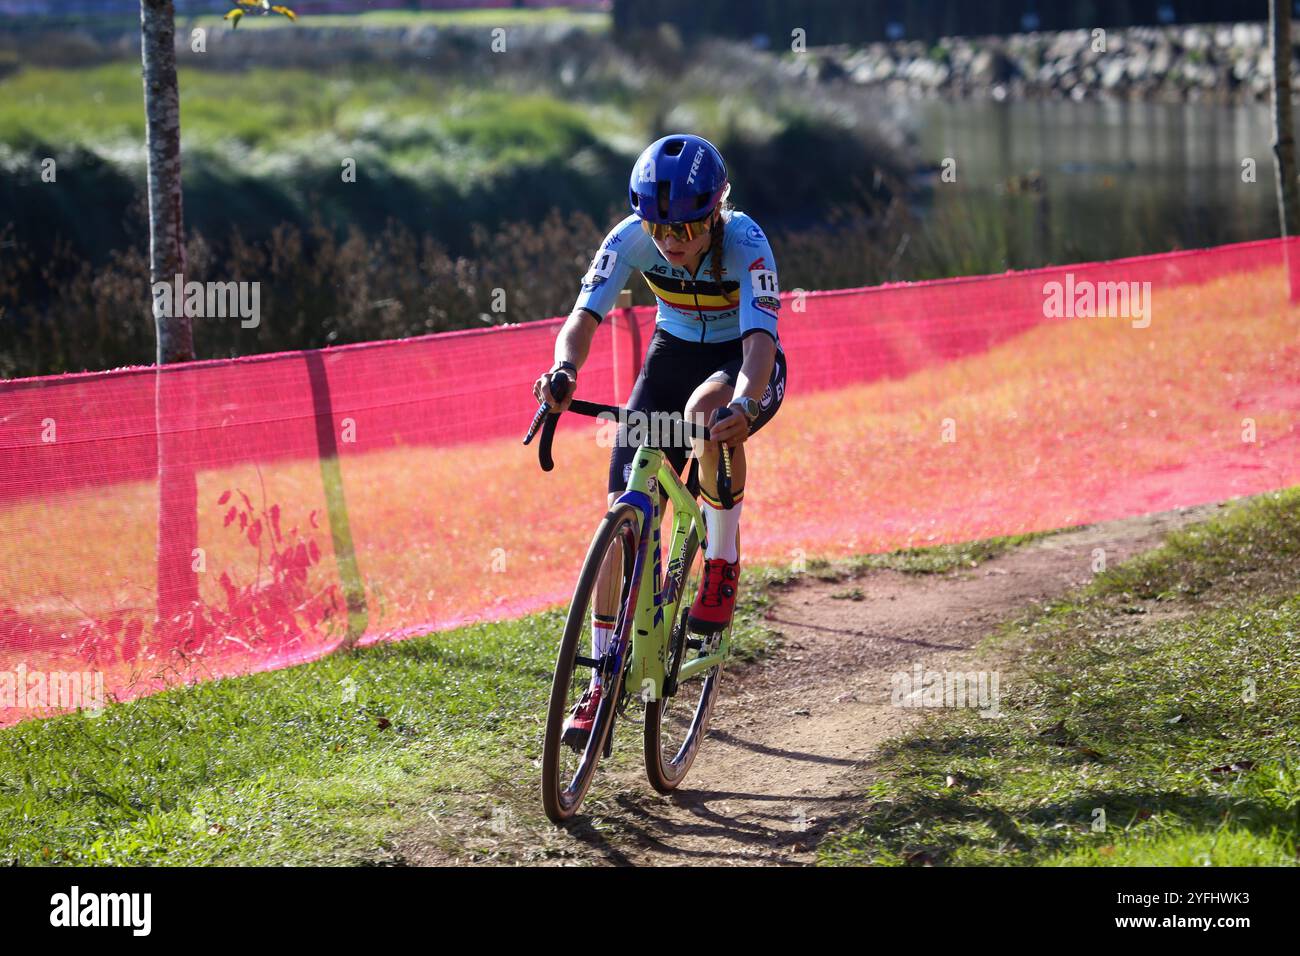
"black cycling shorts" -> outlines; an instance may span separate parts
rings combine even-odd
[[[671,413],[682,415],[692,394],[704,381],[721,381],[735,387],[743,360],[742,339],[718,343],[688,342],[656,327],[644,362],[626,405],[629,411]],[[786,358],[778,343],[772,375],[760,402],[760,413],[750,428],[750,434],[755,433],[773,417],[782,403],[786,386]],[[625,490],[636,448],[627,441],[627,426],[621,425],[611,454],[608,490],[614,494]],[[683,476],[691,446],[688,438],[678,443],[667,441],[647,442],[662,448],[678,474]]]

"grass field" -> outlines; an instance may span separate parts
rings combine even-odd
[[[292,23],[282,16],[246,16],[237,29],[280,27],[307,28],[357,28],[434,26],[439,27],[470,28],[478,27],[559,25],[580,27],[593,30],[607,30],[610,25],[610,15],[604,12],[575,10],[558,7],[532,9],[503,7],[490,9],[446,10],[381,10],[352,14],[323,14],[301,15]],[[220,16],[192,17],[196,24],[214,27],[228,26]]]
[[[560,165],[574,151],[605,136],[617,137],[635,130],[634,120],[617,110],[569,103],[540,92],[532,97],[510,90],[488,90],[467,80],[456,82],[376,67],[359,68],[339,76],[323,77],[304,69],[257,68],[235,75],[181,65],[180,82],[185,149],[223,162],[245,179],[303,177],[303,164],[325,155],[334,173],[342,156],[375,161],[401,174],[444,177],[457,184],[521,163]],[[0,81],[0,142],[16,152],[50,144],[94,150],[132,170],[143,163],[145,133],[138,64],[112,63],[79,70],[28,68]]]
[[[496,9],[444,10],[380,10],[351,14],[301,14],[292,22],[281,16],[246,15],[236,29],[249,30],[288,28],[307,30],[323,28],[338,29],[408,28],[430,26],[445,28],[484,28],[522,26],[570,26],[596,31],[608,30],[610,23],[609,14],[598,11],[571,10],[559,7],[536,9],[504,7]],[[57,29],[138,30],[139,18],[126,16],[93,16],[82,14],[34,18],[0,18],[0,27],[21,32],[37,32]],[[233,29],[223,18],[224,9],[221,3],[213,3],[213,8],[223,12],[204,16],[182,16],[177,18],[177,31],[201,26],[211,29]]]
[[[1003,719],[982,719],[970,711],[944,710],[890,746],[873,773],[859,828],[823,844],[820,858],[827,864],[966,865],[1008,864],[1180,866],[1296,865],[1300,823],[1300,489],[1254,499],[1213,520],[1174,535],[1163,548],[1099,575],[1091,587],[1005,630],[988,648],[1018,673],[1004,676]]]

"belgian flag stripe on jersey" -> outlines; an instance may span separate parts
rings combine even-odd
[[[727,311],[737,308],[740,300],[739,283],[730,280],[720,284],[712,281],[685,280],[644,272],[643,276],[654,294],[665,303],[674,307],[705,311]]]

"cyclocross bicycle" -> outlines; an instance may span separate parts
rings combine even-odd
[[[707,527],[695,498],[697,459],[684,485],[661,450],[645,444],[637,451],[626,487],[597,528],[584,561],[569,608],[556,662],[545,730],[542,775],[542,802],[549,818],[559,824],[575,815],[588,791],[600,758],[612,754],[613,729],[619,717],[637,723],[637,706],[643,704],[644,757],[650,783],[660,793],[670,793],[680,785],[693,762],[705,735],[730,643],[731,627],[715,635],[691,635],[687,628],[692,593],[698,586]],[[616,621],[607,652],[599,658],[584,657],[583,649],[589,645],[592,604],[600,572],[607,560],[612,562],[613,599],[605,607],[616,607]],[[577,704],[592,670],[599,672],[604,689],[590,735],[579,751],[563,741],[563,724]],[[560,414],[541,404],[523,441],[528,445],[540,427],[539,460],[544,471],[554,468],[550,445]],[[723,444],[718,467],[718,495],[725,508],[732,505],[730,452]],[[673,516],[666,573],[661,575],[660,528],[664,496],[671,502]],[[584,415],[622,417],[626,410],[617,406],[573,400],[568,410]],[[557,374],[550,379],[552,395],[563,402],[571,380]],[[682,421],[684,434],[709,440],[709,428]],[[734,413],[724,406],[719,417]]]

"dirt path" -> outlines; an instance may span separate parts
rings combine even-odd
[[[862,772],[881,743],[906,727],[919,711],[891,706],[891,675],[921,665],[927,669],[979,670],[969,648],[998,626],[1090,579],[1095,549],[1102,548],[1110,565],[1157,545],[1169,531],[1213,512],[1212,506],[1109,523],[1049,537],[981,564],[978,568],[944,575],[909,575],[881,570],[834,583],[810,579],[780,593],[769,622],[786,637],[782,649],[759,664],[728,671],[707,741],[683,791],[667,799],[654,793],[635,770],[622,771],[616,800],[622,820],[608,836],[576,833],[597,861],[627,864],[797,865],[811,863],[818,840],[861,810]],[[862,599],[844,598],[858,588]]]
[[[817,842],[861,813],[863,785],[879,746],[919,717],[920,710],[891,706],[891,675],[914,668],[971,671],[1000,669],[996,661],[980,660],[972,647],[996,628],[1090,580],[1096,549],[1103,549],[1109,566],[1156,546],[1171,530],[1214,513],[1212,505],[1107,523],[1044,538],[968,569],[941,575],[872,571],[842,581],[803,580],[778,592],[768,622],[785,637],[781,648],[757,664],[728,667],[705,745],[681,792],[664,798],[649,788],[639,757],[603,766],[581,814],[568,829],[555,828],[543,819],[536,826],[493,828],[483,806],[466,804],[454,817],[469,825],[459,833],[440,827],[412,832],[395,847],[396,860],[406,864],[551,862],[626,865],[804,865],[813,863]]]

